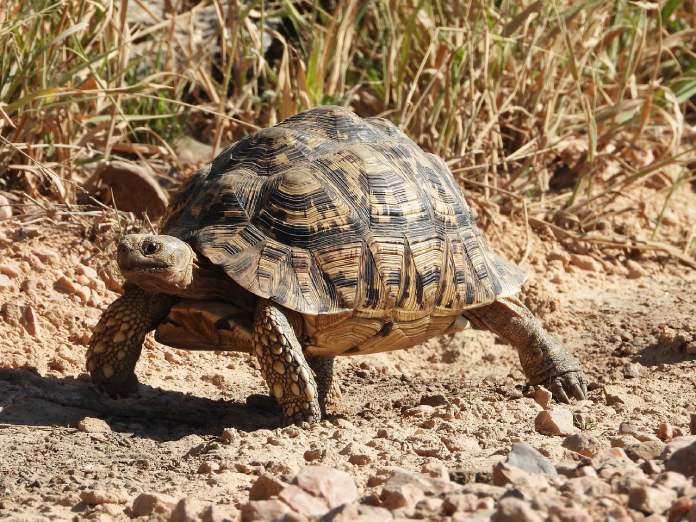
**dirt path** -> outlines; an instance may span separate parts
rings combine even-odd
[[[291,476],[305,465],[320,463],[347,471],[355,479],[362,496],[374,492],[389,465],[414,470],[441,465],[462,482],[490,472],[493,463],[502,459],[514,441],[527,441],[556,463],[577,461],[577,455],[561,447],[564,437],[542,435],[535,430],[534,419],[541,408],[523,393],[523,378],[514,351],[485,332],[466,331],[453,339],[434,340],[410,351],[342,359],[339,368],[345,401],[341,411],[310,429],[276,428],[278,410],[268,399],[256,364],[247,354],[182,352],[149,341],[137,370],[142,384],[139,397],[115,401],[98,397],[82,370],[89,332],[103,309],[115,296],[113,282],[99,272],[108,262],[107,240],[92,243],[89,230],[56,226],[29,227],[11,223],[0,230],[0,394],[0,515],[22,514],[24,520],[47,518],[127,518],[127,508],[139,493],[148,491],[218,503],[223,512],[234,518],[240,505],[248,500],[249,488],[261,472]],[[600,263],[587,271],[539,253],[526,299],[552,330],[583,363],[592,383],[589,399],[570,407],[587,434],[606,446],[625,436],[617,433],[621,422],[631,422],[639,432],[653,435],[662,421],[687,435],[696,397],[696,272],[676,265],[641,264],[645,274],[632,280]],[[108,491],[113,498],[94,507],[84,501],[86,491]]]

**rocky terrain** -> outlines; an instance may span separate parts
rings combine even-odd
[[[509,257],[519,260],[528,243],[530,275],[524,297],[529,305],[582,362],[591,382],[588,400],[561,406],[549,400],[548,390],[526,388],[514,350],[486,332],[468,330],[452,338],[436,339],[407,351],[341,359],[338,366],[345,401],[327,419],[313,426],[278,428],[278,409],[268,397],[255,360],[245,354],[171,350],[149,338],[137,371],[142,385],[136,398],[109,400],[97,395],[84,371],[84,357],[92,326],[121,288],[112,257],[119,230],[107,212],[6,213],[0,225],[0,517],[9,520],[125,519],[172,520],[389,520],[394,519],[528,521],[643,520],[696,521],[696,271],[656,251],[630,257],[597,249],[581,253],[555,241],[541,228],[526,234],[523,222],[479,210],[492,242]],[[696,220],[692,191],[679,192],[665,225],[678,237]]]

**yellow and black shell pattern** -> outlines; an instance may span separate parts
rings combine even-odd
[[[493,252],[472,219],[471,211],[451,173],[441,159],[422,150],[389,121],[378,118],[360,118],[347,108],[324,106],[300,113],[275,126],[250,135],[223,151],[213,162],[196,174],[174,201],[162,232],[178,237],[225,271],[241,288],[305,315],[414,312],[421,317],[428,315],[451,316],[468,308],[483,306],[519,290],[525,273]]]

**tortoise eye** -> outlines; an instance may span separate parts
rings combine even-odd
[[[160,249],[160,244],[155,242],[149,241],[144,241],[141,249],[144,255],[152,255],[159,251]]]

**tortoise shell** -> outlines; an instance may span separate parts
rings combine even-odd
[[[441,159],[421,149],[390,122],[379,118],[360,118],[348,109],[330,106],[310,110],[244,138],[222,152],[212,163],[197,173],[174,201],[162,231],[188,242],[196,251],[223,269],[230,278],[249,292],[307,316],[409,317],[414,320],[435,316],[455,317],[464,309],[482,306],[518,291],[525,277],[522,271],[493,252],[472,219],[471,211],[450,171]]]

